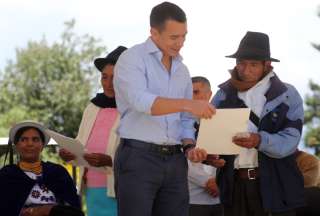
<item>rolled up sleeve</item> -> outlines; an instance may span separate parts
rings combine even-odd
[[[181,139],[186,139],[186,138],[195,140],[195,133],[194,124],[196,119],[195,118],[192,114],[186,112],[182,112],[181,114],[182,130]],[[185,91],[185,98],[188,99],[192,99],[192,85],[191,78]]]
[[[129,53],[125,52],[120,57],[115,67],[114,78],[114,87],[117,99],[123,100],[133,109],[140,112],[151,114],[151,108],[154,102],[157,97],[158,96],[147,91],[147,81],[145,73],[145,69],[143,67],[143,60],[133,53]]]

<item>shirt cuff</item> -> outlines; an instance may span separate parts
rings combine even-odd
[[[151,109],[154,102],[158,96],[156,95],[151,94],[147,93],[145,94],[140,98],[138,103],[137,105],[137,109],[138,111],[146,113],[151,115]]]
[[[259,132],[260,138],[260,143],[258,147],[258,150],[263,152],[264,150],[265,152],[267,145],[268,147],[268,136],[262,132]]]

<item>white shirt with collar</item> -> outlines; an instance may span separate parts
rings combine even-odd
[[[270,80],[275,74],[271,71],[260,81],[254,86],[248,90],[244,92],[238,92],[238,97],[243,100],[247,107],[259,117],[260,117],[264,107],[266,100],[265,94],[271,85]],[[240,153],[236,158],[234,164],[234,169],[245,168],[253,168],[258,167],[258,151],[254,148],[249,149],[245,148],[241,148]],[[257,133],[258,129],[250,120],[248,123],[248,132]]]

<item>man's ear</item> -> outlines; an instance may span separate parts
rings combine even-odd
[[[150,32],[152,38],[154,39],[158,38],[159,34],[159,30],[155,28],[151,27]]]
[[[273,62],[269,61],[265,61],[264,64],[264,73],[268,73],[268,72],[272,71],[273,68],[271,64]]]
[[[264,64],[265,67],[270,67],[271,65],[271,61],[265,61]]]

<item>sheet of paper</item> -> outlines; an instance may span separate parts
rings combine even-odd
[[[206,150],[210,154],[219,154],[223,155],[236,154],[240,153],[240,147],[236,145],[232,142],[232,137],[241,132],[247,132],[247,127],[249,118],[250,110],[249,108],[240,108],[238,109],[217,109],[215,114],[212,118],[207,120],[203,119],[201,120],[200,125],[199,133],[197,141],[197,146]]]
[[[88,162],[84,159],[83,154],[86,153],[84,147],[79,140],[68,137],[51,130],[47,129],[46,128],[46,133],[53,139],[56,141],[60,148],[63,148],[67,150],[76,156],[76,157],[77,158],[70,163],[76,166],[81,166],[93,168],[98,170],[102,170],[107,171],[104,167],[94,167],[90,166]],[[110,171],[109,169],[108,173]]]

